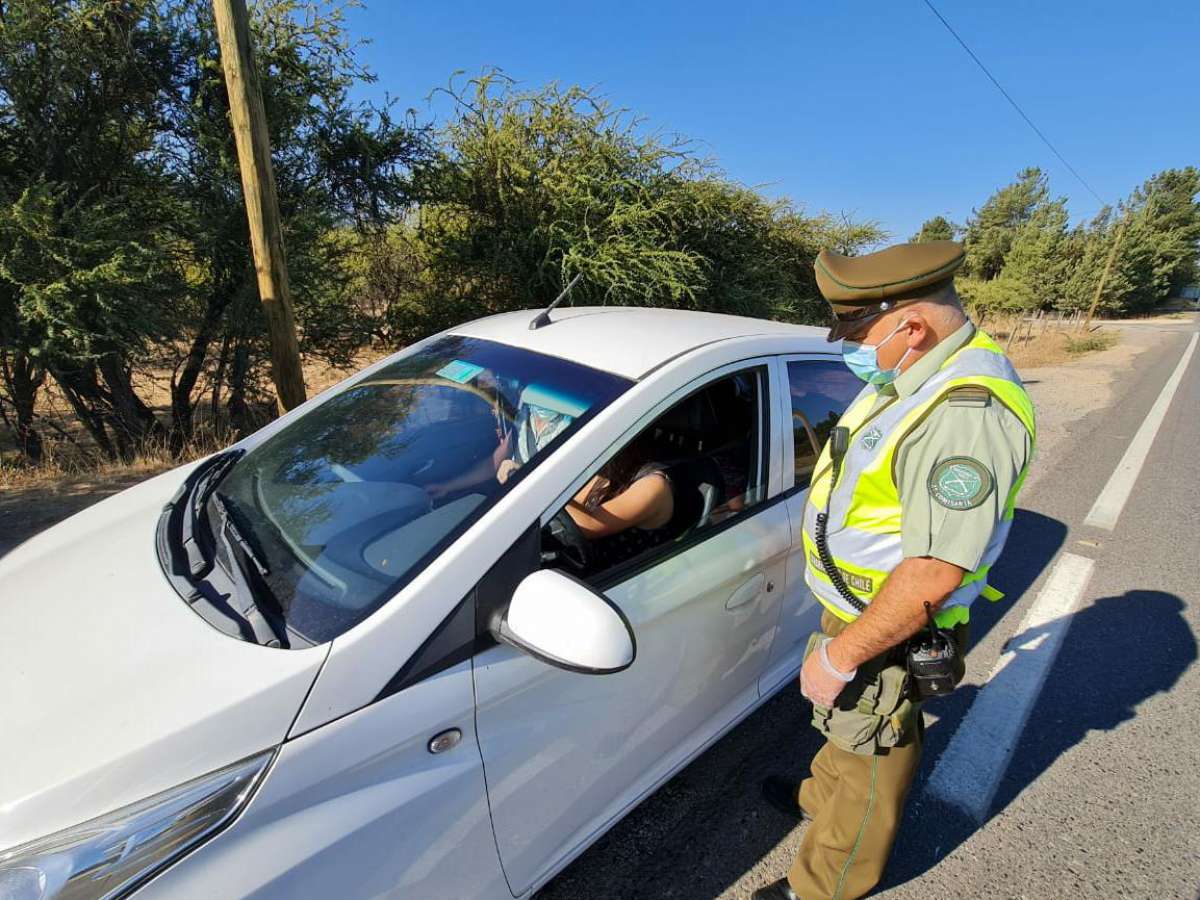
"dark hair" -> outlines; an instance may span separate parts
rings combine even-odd
[[[587,496],[584,503],[585,508],[594,509],[626,490],[635,480],[639,471],[652,459],[652,444],[649,431],[643,431],[599,469],[596,482]]]

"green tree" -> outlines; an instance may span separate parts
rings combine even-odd
[[[1018,232],[1049,199],[1047,177],[1038,168],[1028,168],[1019,173],[1016,181],[996,191],[967,221],[964,239],[967,252],[966,270],[971,276],[984,280],[998,277]]]
[[[1038,299],[1027,284],[1019,280],[1002,276],[986,281],[969,277],[959,278],[956,283],[957,290],[966,305],[978,315],[999,312],[1009,312],[1029,310],[1038,307]]]
[[[921,243],[945,240],[954,240],[962,229],[943,216],[937,215],[923,222],[920,231],[909,240],[913,243]]]
[[[1061,246],[1063,261],[1067,271],[1058,308],[1065,311],[1087,310],[1091,304],[1111,250],[1117,228],[1113,207],[1106,206],[1089,222],[1079,224],[1068,232]],[[1098,311],[1104,314],[1118,312],[1120,308],[1119,298],[1128,288],[1128,283],[1117,266],[1110,273],[1107,286]]]
[[[412,233],[404,237],[406,252],[429,268],[422,282],[431,292],[427,309],[434,322],[445,323],[470,315],[545,305],[576,272],[584,276],[572,295],[572,302],[671,306],[799,319],[821,315],[811,265],[820,246],[836,245],[848,253],[878,240],[882,234],[873,223],[805,216],[786,203],[769,203],[755,192],[729,182],[711,163],[695,155],[687,141],[647,133],[639,122],[583,88],[550,86],[536,91],[519,91],[505,76],[493,71],[447,91],[456,111],[439,136],[439,156],[419,177],[424,201]]]
[[[319,7],[296,0],[264,0],[251,8],[255,59],[264,96],[291,283],[304,355],[344,364],[364,340],[363,320],[351,296],[346,257],[357,245],[345,233],[381,227],[406,209],[410,192],[408,165],[425,151],[425,131],[394,117],[392,109],[354,103],[350,89],[375,77],[359,65],[345,31],[342,6]],[[253,425],[252,404],[262,389],[264,366],[269,353],[257,297],[239,174],[216,35],[209,2],[198,0],[177,6],[182,63],[170,112],[171,124],[156,148],[175,179],[190,216],[179,224],[188,247],[192,288],[187,349],[172,365],[172,436],[178,448],[193,434],[196,403],[206,394],[214,420],[226,409],[236,429]]]
[[[1200,251],[1200,205],[1197,201],[1200,190],[1200,170],[1194,167],[1162,171],[1135,190],[1123,207],[1128,219],[1127,233],[1118,255],[1119,270],[1129,284],[1117,296],[1121,297],[1121,305],[1131,311],[1145,311],[1164,301],[1196,278],[1197,256]]]
[[[1200,170],[1190,167],[1159,172],[1132,193],[1116,210],[1107,208],[1089,224],[1071,231],[1063,257],[1069,272],[1061,305],[1072,309],[1089,309],[1102,273],[1123,228],[1122,236],[1098,308],[1104,314],[1148,312],[1197,278],[1197,255],[1200,251]]]
[[[208,0],[9,0],[0,17],[0,376],[4,399],[0,408],[30,458],[41,452],[34,424],[38,390],[52,376],[103,453],[127,456],[147,440],[169,438],[178,451],[193,433],[196,403],[207,395],[214,415],[227,409],[237,425],[249,425],[267,351],[215,30]],[[352,248],[339,233],[376,227],[403,213],[409,199],[408,162],[424,148],[424,131],[382,109],[355,103],[351,87],[368,79],[345,35],[341,6],[319,6],[294,0],[264,0],[252,6],[252,27],[267,112],[292,282],[306,354],[343,362],[363,341],[357,308],[348,298],[343,256]],[[138,394],[138,374],[162,368],[172,372],[170,430]]]
[[[1041,307],[1062,305],[1065,284],[1069,275],[1069,261],[1065,254],[1069,213],[1064,199],[1046,201],[1033,210],[1029,218],[1016,229],[1002,271],[1002,276],[1006,281],[1018,283],[1025,289],[1020,294],[1031,299],[1027,306]]]
[[[176,65],[169,27],[150,2],[38,2],[19,0],[5,4],[0,29],[0,372],[7,404],[15,413],[18,443],[32,458],[40,454],[40,441],[32,434],[37,392],[49,374],[53,377],[101,449],[109,455],[129,454],[135,445],[163,430],[134,388],[132,359],[170,330],[170,305],[161,302],[182,280],[173,262],[167,225],[176,215],[166,175],[146,158],[163,123],[163,97],[168,94]]]

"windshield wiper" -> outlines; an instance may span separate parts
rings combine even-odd
[[[206,557],[196,538],[199,533],[198,523],[204,507],[212,493],[231,468],[246,452],[241,449],[227,451],[212,458],[203,472],[194,483],[186,496],[187,504],[180,517],[180,544],[186,556],[189,573],[192,577],[201,577],[211,568],[212,561]]]
[[[251,602],[251,606],[240,613],[250,625],[256,641],[261,644],[270,644],[273,638],[276,644],[286,648],[291,645],[281,607],[263,579],[270,571],[237,527],[226,499],[213,489],[210,500],[219,513],[221,521],[213,530],[214,539],[223,544],[234,571],[226,571],[230,578],[235,581]],[[238,550],[253,567],[259,578],[255,578],[244,567],[238,555]],[[259,599],[269,599],[271,608],[269,616]],[[261,625],[265,625],[269,633],[263,635]],[[214,550],[214,561],[218,560]]]
[[[214,491],[211,497],[212,502],[219,512],[222,518],[222,530],[243,553],[254,566],[260,576],[265,576],[269,574],[269,570],[255,552],[252,546],[241,533],[237,527],[224,496],[218,492]]]

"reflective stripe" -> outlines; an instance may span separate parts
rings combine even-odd
[[[895,455],[903,441],[952,390],[968,385],[986,389],[1017,416],[1035,441],[1036,429],[1033,406],[1014,369],[995,342],[981,330],[949,360],[909,398],[897,398],[873,411],[878,392],[869,386],[852,403],[838,423],[852,433],[836,486],[831,489],[832,467],[828,444],[821,451],[803,517],[803,539],[807,561],[806,580],[818,599],[833,613],[848,622],[859,614],[840,595],[822,568],[815,544],[816,515],[829,503],[828,543],[832,559],[853,593],[866,603],[877,594],[888,574],[902,562],[901,527],[902,508],[894,472]],[[963,621],[970,603],[981,594],[999,593],[986,588],[987,571],[999,556],[1010,530],[1017,496],[1029,467],[1027,462],[1006,499],[1003,518],[994,531],[977,568],[965,574],[961,586],[949,596],[940,613],[948,620]],[[862,439],[878,430],[878,440]]]
[[[962,606],[955,606],[953,607],[940,609],[934,616],[935,622],[938,627],[950,629],[962,624],[966,624],[969,620],[969,612],[968,607]]]

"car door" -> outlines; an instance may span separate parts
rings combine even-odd
[[[511,890],[518,895],[540,885],[602,830],[753,707],[779,613],[778,597],[791,540],[786,508],[769,496],[768,485],[779,485],[782,423],[774,395],[774,360],[755,360],[714,371],[665,401],[626,434],[627,439],[658,422],[664,446],[693,446],[725,466],[723,498],[677,539],[583,580],[605,594],[632,624],[637,650],[633,665],[617,674],[589,675],[563,671],[506,646],[495,646],[475,657],[477,729],[498,849]],[[752,393],[755,413],[746,428],[735,426],[752,445],[743,486],[737,466],[722,459],[718,448],[703,448],[704,410],[692,410],[671,428],[663,415],[704,390],[715,396]],[[702,436],[689,435],[688,426],[698,420]],[[547,510],[547,520],[562,504]]]
[[[819,453],[838,419],[864,385],[844,364],[839,356],[805,355],[783,357],[777,371],[777,392],[781,405],[781,413],[790,423],[784,430],[783,442],[785,501],[792,529],[792,549],[787,562],[779,627],[761,683],[762,695],[769,695],[799,670],[809,635],[819,627],[820,607],[805,582],[805,558],[801,533],[803,510]]]

